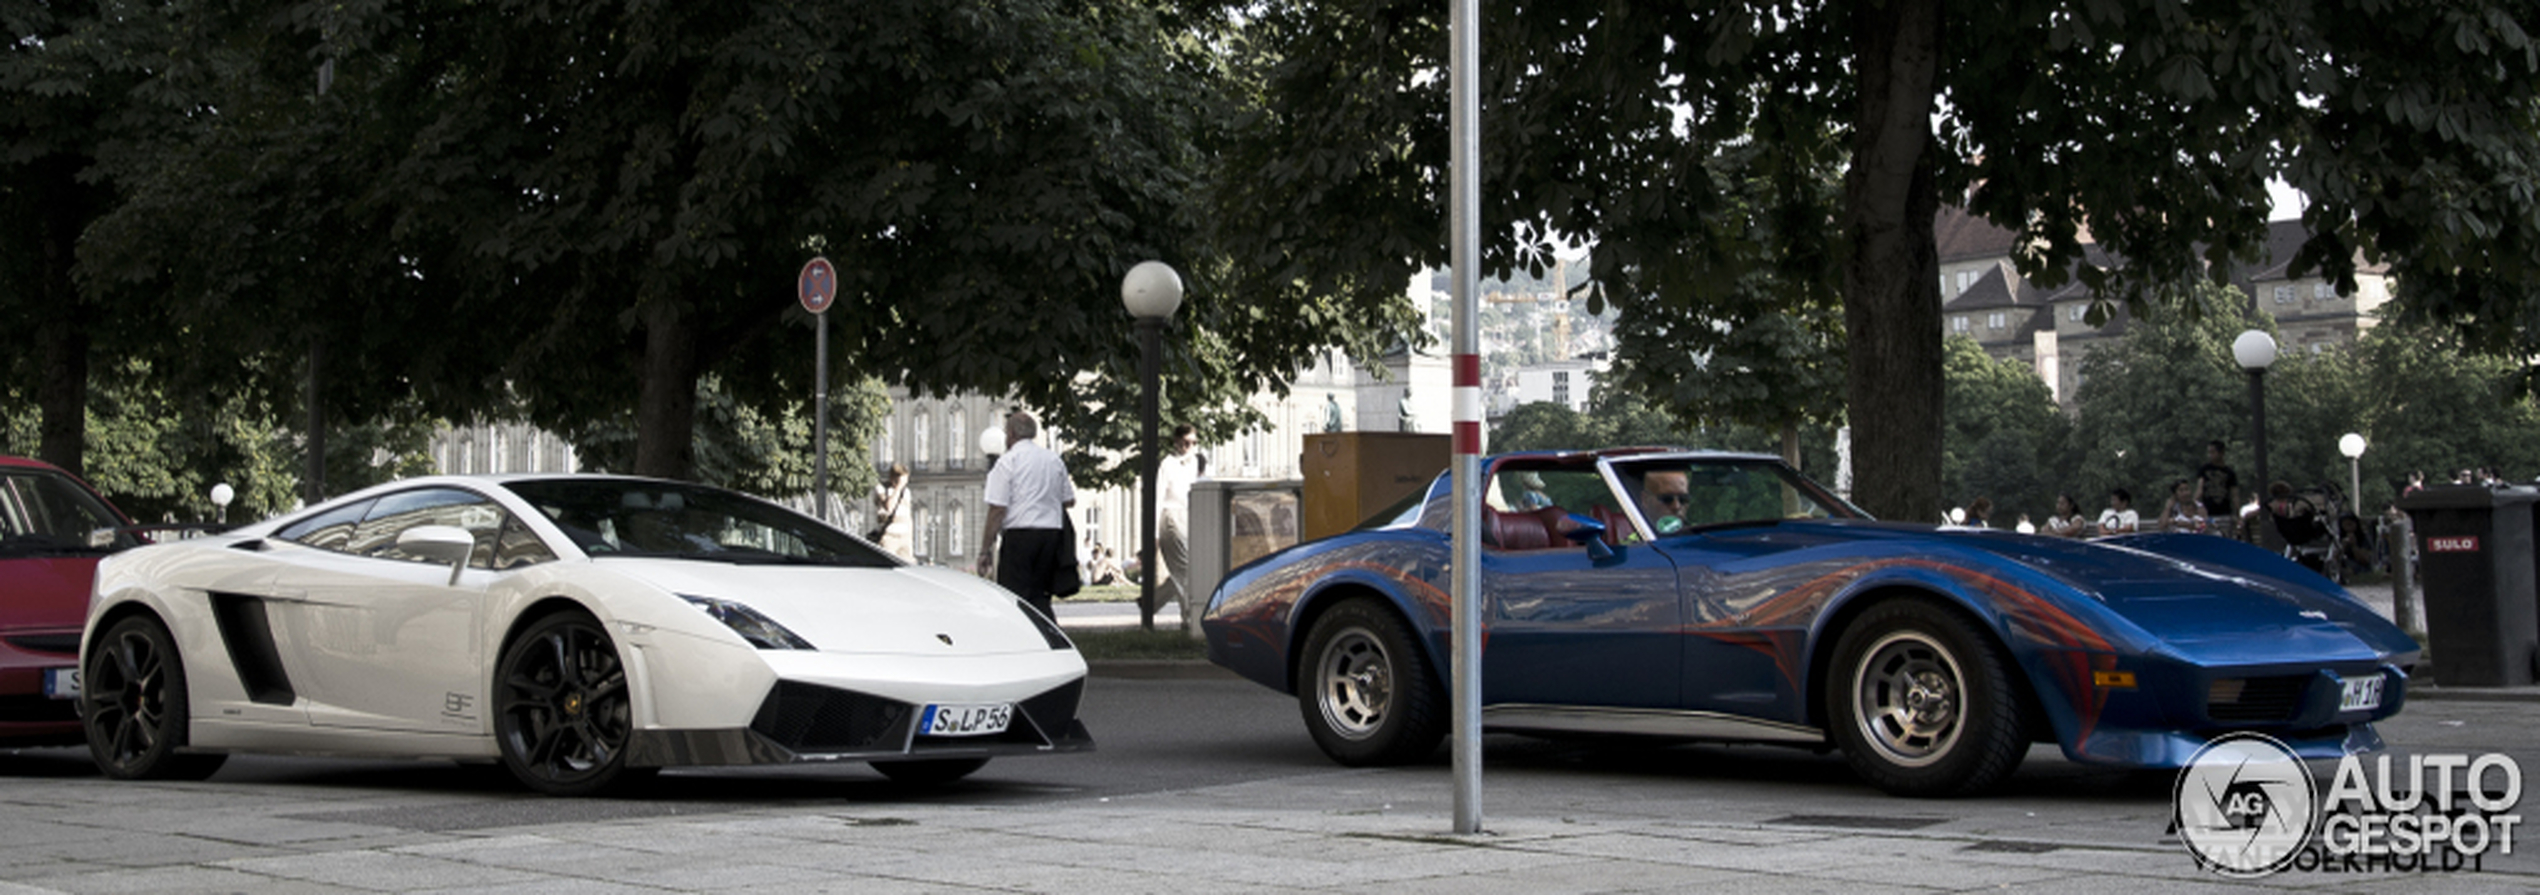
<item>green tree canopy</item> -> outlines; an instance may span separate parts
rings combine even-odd
[[[2411,289],[2405,313],[2476,329],[2467,344],[2540,356],[2540,214],[2528,200],[2540,154],[2540,60],[2526,35],[2540,12],[2529,3],[2258,0],[2193,5],[2151,0],[1955,5],[1933,0],[1827,4],[1758,0],[1653,8],[1606,3],[1485,4],[1481,42],[1484,273],[1539,266],[1553,245],[1592,244],[1595,280],[1619,304],[1682,295],[1708,302],[1756,269],[1840,286],[1847,346],[1845,399],[1860,455],[1860,498],[1872,512],[1918,518],[1940,502],[1944,383],[1933,218],[1944,197],[2019,235],[2021,273],[2048,285],[2072,275],[2143,312],[2193,300],[2175,285],[2256,253],[2265,232],[2269,179],[2281,176],[2313,197],[2305,218],[2315,236],[2292,266],[2348,282],[2355,254],[2389,261]],[[1407,0],[1300,0],[1253,9],[1237,52],[1264,85],[1260,111],[1237,123],[1238,147],[1220,213],[1252,222],[1247,252],[1312,261],[1292,274],[1336,293],[1398,281],[1406,265],[1444,261],[1447,23],[1439,6]],[[2126,263],[2107,269],[2084,262],[2084,233]],[[1763,185],[1764,193],[1739,202],[1738,182]]]

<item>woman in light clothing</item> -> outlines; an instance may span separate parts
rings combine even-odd
[[[874,491],[872,497],[875,510],[875,529],[879,531],[878,546],[902,558],[913,561],[913,526],[907,509],[909,471],[904,463],[893,462],[884,480]]]

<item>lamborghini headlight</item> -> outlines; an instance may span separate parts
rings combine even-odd
[[[815,650],[811,644],[766,616],[739,602],[715,598],[681,594],[682,598],[725,625],[755,648],[766,650]]]

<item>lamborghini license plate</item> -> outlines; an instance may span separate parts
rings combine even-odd
[[[1013,708],[1011,703],[979,705],[951,705],[933,704],[927,705],[921,718],[920,734],[930,736],[977,736],[1001,733],[1007,730],[1012,718]]]

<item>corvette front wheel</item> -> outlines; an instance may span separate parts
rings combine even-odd
[[[1296,688],[1304,721],[1318,746],[1338,763],[1351,766],[1402,764],[1429,756],[1443,737],[1448,722],[1442,686],[1404,621],[1387,607],[1369,600],[1350,600],[1321,615],[1311,628],[1297,672]]]
[[[226,754],[183,753],[189,730],[189,697],[184,669],[170,633],[154,618],[135,616],[118,622],[96,637],[82,666],[81,718],[93,760],[105,775],[120,779],[199,780],[210,777],[226,761]]]
[[[1840,636],[1824,695],[1832,733],[1856,773],[1892,795],[1943,797],[1975,794],[2002,782],[2021,762],[2028,746],[2017,685],[1999,650],[1960,614],[1922,599],[1884,601],[1863,613]]]
[[[626,673],[612,640],[596,619],[584,612],[572,611],[548,615],[534,623],[506,648],[494,682],[496,734],[502,760],[515,777],[534,790],[554,795],[575,796],[598,794],[650,775],[656,768],[628,768],[624,762],[633,724]]]

